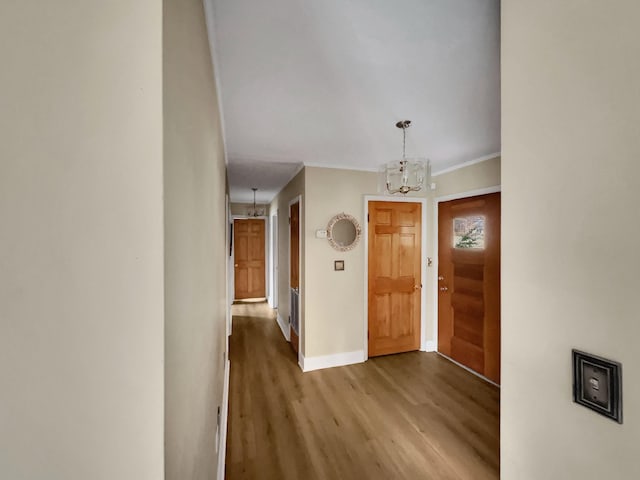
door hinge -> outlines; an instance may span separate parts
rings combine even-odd
[[[370,220],[370,217],[368,212],[367,214],[367,222],[371,221]]]
[[[291,217],[289,217],[288,220],[289,226],[291,223]]]
[[[288,323],[291,324],[291,316],[288,316]]]

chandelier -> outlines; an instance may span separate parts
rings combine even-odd
[[[252,188],[253,192],[253,207],[248,209],[248,211],[247,215],[251,217],[259,217],[264,216],[265,212],[263,208],[259,209],[256,206],[256,191],[259,190],[255,187]]]
[[[429,160],[418,158],[406,158],[406,130],[411,124],[411,120],[404,120],[396,123],[396,127],[402,129],[403,133],[403,137],[402,160],[387,163],[384,168],[384,173],[387,192],[391,194],[401,193],[406,195],[408,192],[421,190],[424,184],[430,182],[430,164]]]

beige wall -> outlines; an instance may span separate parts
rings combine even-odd
[[[215,479],[217,466],[216,441],[217,407],[222,405],[225,351],[226,347],[226,253],[225,168],[217,101],[202,0],[164,0],[164,98],[165,276],[165,479]]]
[[[54,2],[4,1],[0,7],[0,99],[0,388],[0,478],[37,480],[104,479],[157,480],[163,478],[163,266],[162,199],[162,5],[160,1],[118,2],[61,0]]]
[[[637,304],[640,226],[637,207],[640,182],[640,89],[640,64],[638,32],[640,5],[636,0],[612,2],[526,2],[507,0],[502,2],[503,208],[503,273],[502,452],[502,477],[506,479],[640,479],[638,456],[640,388],[640,327]],[[571,348],[577,348],[623,362],[624,422],[621,426],[572,402]]]
[[[495,158],[461,168],[445,173],[433,176],[432,182],[436,184],[436,189],[432,191],[431,197],[439,197],[466,192],[493,186],[500,185],[501,175],[501,160],[499,156]]]
[[[304,209],[306,208],[305,181],[306,167],[298,173],[273,200],[270,205],[270,216],[277,212],[278,218],[278,313],[287,325],[290,313],[289,284],[289,225],[288,221],[289,213],[289,201],[302,194],[301,225],[302,231],[304,232],[306,222]],[[300,298],[302,313],[300,321],[302,339],[304,339],[304,310],[306,289],[305,284],[305,237],[303,234],[300,239],[301,259],[301,273],[300,278],[301,294]],[[302,345],[301,349],[304,355],[304,341],[301,340]]]
[[[340,213],[346,213],[355,216],[364,231],[364,193],[377,193],[377,173],[312,167],[305,167],[306,181],[305,235],[306,239],[305,278],[306,291],[305,300],[306,357],[311,357],[363,350],[364,343],[365,259],[364,236],[354,249],[348,252],[335,251],[326,239],[315,238],[315,230],[325,229],[333,216]],[[334,271],[334,260],[345,260],[345,271]]]
[[[253,208],[253,203],[230,203],[230,209],[232,215],[245,216],[247,215],[248,210]],[[266,216],[269,211],[269,205],[261,204],[256,204],[256,209],[263,209]]]

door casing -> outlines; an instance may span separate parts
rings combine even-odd
[[[277,276],[278,272],[278,213],[277,212],[270,216],[270,223],[269,270],[269,280],[270,278],[269,287],[269,304],[275,310],[278,306],[278,280]]]
[[[298,363],[301,369],[303,369],[302,351],[302,347],[304,340],[304,324],[302,314],[303,278],[301,274],[302,264],[302,244],[303,204],[303,198],[301,194],[288,201],[287,214],[287,218],[290,219],[291,206],[299,202],[299,226],[298,230],[299,236],[299,245],[298,249],[299,259],[298,265],[299,293],[298,312],[299,326],[298,349]],[[288,244],[287,251],[287,258],[288,282],[287,286],[288,296],[288,304],[291,305],[291,270],[290,266],[291,250],[291,242],[290,225],[287,221],[287,240]],[[289,328],[291,323],[288,322]]]
[[[422,226],[421,243],[421,281],[422,285],[426,285],[427,274],[426,269],[426,247],[427,243],[426,226],[427,215],[426,198],[418,197],[393,197],[381,195],[364,195],[364,216],[363,241],[365,250],[364,253],[364,279],[363,283],[364,289],[364,330],[363,342],[364,358],[368,360],[368,277],[369,273],[368,256],[368,229],[369,223],[367,219],[369,208],[369,202],[373,201],[390,202],[421,203]],[[421,328],[420,349],[422,351],[426,350],[426,288],[421,288],[421,303],[420,324]]]
[[[438,315],[439,300],[438,289],[438,254],[439,250],[438,239],[439,230],[438,223],[438,213],[439,203],[454,200],[482,195],[501,192],[501,185],[497,185],[490,187],[462,192],[454,194],[436,197],[433,203],[434,235],[433,234],[434,248],[434,252],[433,263],[430,281],[432,286],[432,291],[434,300],[433,305],[433,325],[434,329],[432,333],[433,345],[430,342],[428,351],[437,351],[438,339],[438,324],[439,320]],[[461,367],[495,385],[497,384],[484,376],[465,366],[454,360],[449,359]]]

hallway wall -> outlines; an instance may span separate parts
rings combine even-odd
[[[272,201],[269,208],[269,217],[276,211],[278,216],[278,314],[286,325],[290,314],[289,295],[289,271],[290,267],[289,254],[289,202],[299,195],[303,196],[301,213],[301,230],[305,232],[306,218],[306,203],[305,180],[306,168],[303,168],[283,189]],[[300,265],[301,272],[300,279],[300,298],[302,315],[300,319],[301,331],[301,338],[304,339],[305,299],[306,295],[305,274],[305,261],[306,243],[304,233],[300,239],[301,260]],[[305,349],[304,340],[301,340],[301,350],[304,355]]]
[[[164,0],[163,58],[164,96],[165,316],[165,479],[170,480],[216,479],[218,463],[216,438],[217,408],[222,408],[226,344],[226,281],[227,251],[225,194],[226,186],[225,165],[218,104],[202,0]]]
[[[53,2],[3,1],[0,6],[0,107],[0,391],[0,478],[10,480],[157,480],[163,478],[163,300],[162,107],[162,2],[155,0],[119,2],[60,0]]]
[[[328,223],[335,214],[344,213],[352,215],[358,220],[363,230],[366,219],[364,212],[363,193],[376,193],[378,176],[375,172],[371,172],[312,167],[306,167],[306,197],[308,201],[306,208],[306,275],[305,280],[307,287],[306,297],[305,324],[307,333],[305,357],[314,357],[363,350],[364,328],[364,308],[365,294],[363,286],[365,262],[364,233],[357,246],[349,252],[338,252],[331,247],[327,239],[319,239],[314,236],[317,229],[326,229]],[[334,271],[334,260],[345,260],[345,271]]]
[[[638,190],[640,186],[640,64],[638,28],[640,5],[636,0],[561,2],[546,0],[531,2],[506,0],[502,1],[503,194],[503,287],[502,450],[502,475],[505,480],[639,479],[638,444],[640,436],[640,364],[638,306],[638,279],[640,224],[638,217]],[[624,421],[621,425],[572,402],[572,347],[622,362]]]

